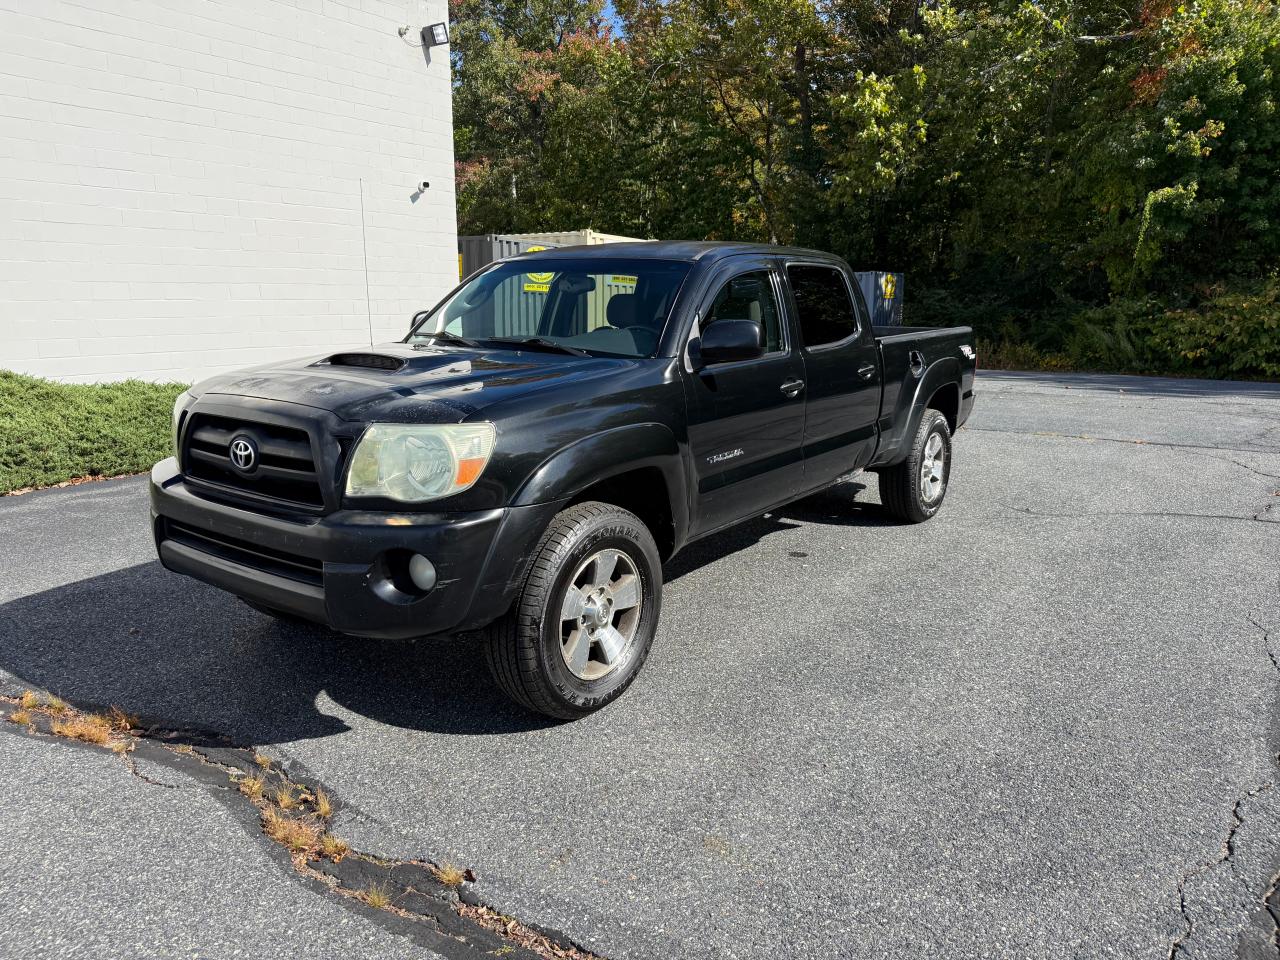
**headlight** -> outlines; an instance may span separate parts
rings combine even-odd
[[[179,456],[178,432],[183,414],[192,403],[194,399],[189,391],[183,391],[175,400],[172,416],[172,426],[171,433],[173,453],[175,457]]]
[[[491,455],[495,440],[495,427],[490,423],[431,425],[372,424],[361,437],[353,454],[347,478],[346,495],[354,497],[381,497],[404,502],[419,502],[438,499],[467,490],[478,480]]]

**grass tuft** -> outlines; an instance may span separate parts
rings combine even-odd
[[[22,694],[20,699],[21,705],[24,709],[31,710],[38,708],[40,705],[40,697],[33,691],[29,690],[25,690]]]
[[[366,889],[363,894],[363,899],[371,906],[378,909],[382,909],[388,907],[391,903],[390,893],[384,885],[379,884],[375,884]]]
[[[24,725],[31,722],[32,716],[29,710],[25,709],[19,709],[8,715],[9,721],[15,724]]]
[[[323,789],[316,789],[314,799],[314,805],[316,813],[322,818],[328,820],[332,815],[333,809],[331,800]]]
[[[263,815],[263,827],[268,837],[284,846],[294,853],[302,853],[315,849],[319,842],[320,834],[319,828],[311,822],[282,815],[273,808],[268,808]]]
[[[118,732],[125,733],[140,726],[140,721],[138,717],[125,711],[117,705],[112,705],[109,709],[107,715],[114,730]]]
[[[94,715],[72,716],[55,720],[51,726],[51,730],[55,735],[97,745],[104,745],[108,742],[111,732],[111,725],[105,718]]]
[[[262,777],[243,777],[238,782],[238,788],[240,792],[251,800],[256,801],[260,799],[263,795],[265,784]]]
[[[287,785],[278,789],[275,795],[275,803],[282,809],[287,811],[300,807],[300,801],[296,794],[292,786]]]
[[[270,757],[260,752],[255,752],[253,758],[254,762],[261,768],[266,769],[270,769],[272,761]]]
[[[57,716],[64,715],[69,709],[68,704],[57,696],[50,695],[44,705],[50,714]]]
[[[349,845],[343,840],[326,832],[321,838],[320,849],[324,856],[336,862],[340,860],[350,852]]]
[[[466,875],[464,870],[447,862],[441,865],[431,867],[431,871],[439,882],[448,887],[458,887],[464,882]]]

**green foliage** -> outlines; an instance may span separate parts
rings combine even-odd
[[[1166,312],[1151,333],[1151,343],[1167,356],[1169,369],[1217,378],[1235,378],[1261,375],[1266,378],[1280,379],[1280,281],[1272,279],[1262,283],[1242,285],[1216,290],[1196,306]]]
[[[185,387],[177,384],[155,384],[136,381],[88,385],[59,383],[0,370],[0,493],[90,476],[106,477],[143,471],[170,454],[171,416],[174,400]]]
[[[1268,308],[1218,307],[1205,289],[1241,290],[1280,269],[1280,11],[1267,0],[1143,0],[1135,6],[1080,0],[942,0],[935,4],[894,4],[823,0],[617,0],[617,27],[604,18],[598,0],[454,0],[455,107],[460,226],[465,233],[584,228],[654,237],[771,240],[832,249],[859,267],[904,269],[912,322],[969,322],[992,343],[1026,343],[1041,355],[1108,369],[1221,371],[1235,376],[1262,375],[1265,360],[1226,365],[1206,340],[1209,325]]]

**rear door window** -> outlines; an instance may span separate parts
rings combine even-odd
[[[805,346],[811,348],[842,341],[858,332],[857,317],[843,272],[833,267],[803,264],[794,264],[787,267],[787,273],[796,304],[802,340]]]

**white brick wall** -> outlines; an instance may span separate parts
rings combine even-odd
[[[418,47],[420,27],[446,19],[446,0],[0,0],[0,367],[75,382],[127,377],[189,381],[221,370],[369,342],[402,336],[413,312],[433,303],[458,280],[448,49]],[[431,189],[411,198],[424,179]]]

